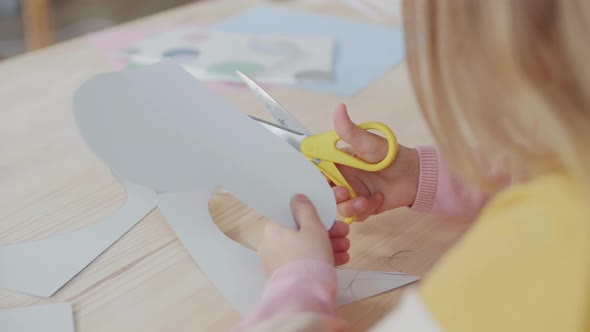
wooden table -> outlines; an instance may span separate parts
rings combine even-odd
[[[79,136],[72,117],[72,94],[78,86],[93,75],[110,70],[109,64],[83,37],[0,63],[0,245],[37,239],[80,228],[99,221],[119,208],[125,199],[125,193],[104,165],[89,150]],[[238,322],[239,317],[212,286],[182,246],[160,213],[155,210],[114,245],[51,298],[40,298],[0,289],[0,308],[66,301],[73,303],[77,331],[225,331]],[[394,271],[423,275],[468,226],[468,222],[437,218],[400,209],[353,225],[350,237],[352,243],[350,267]],[[332,130],[331,115],[337,102],[346,102],[355,121],[381,121],[391,126],[404,145],[431,144],[432,140],[419,114],[408,79],[405,63],[387,73],[353,98],[343,98],[290,88],[276,87],[270,92],[314,132]],[[211,211],[219,227],[231,237],[254,249],[260,239],[261,223],[258,215],[227,194],[219,194],[212,198]],[[259,1],[216,0],[200,2],[130,23],[125,26],[154,26],[195,21],[212,21],[241,11]],[[341,312],[351,323],[353,330],[364,330],[392,308],[402,291],[396,290],[341,308]],[[290,3],[284,5],[363,20],[356,12],[334,0],[321,5]],[[245,91],[227,96],[245,112],[260,117],[268,117],[253,96]]]

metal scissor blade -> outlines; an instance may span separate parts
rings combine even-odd
[[[268,130],[281,138],[298,151],[301,152],[300,147],[301,142],[307,137],[307,135],[297,132],[285,127],[280,126],[258,118],[251,116],[249,117],[258,122],[262,125]]]
[[[247,76],[239,71],[237,73],[240,78],[264,105],[267,110],[278,122],[282,126],[286,128],[303,134],[308,136],[312,135],[310,131],[301,124],[282,106],[267,92],[255,82]]]

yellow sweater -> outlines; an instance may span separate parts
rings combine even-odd
[[[477,221],[460,242],[437,265],[422,284],[419,293],[429,312],[442,330],[455,332],[472,331],[590,331],[590,200],[577,183],[565,175],[547,175],[527,185],[517,186],[501,194],[488,204]]]

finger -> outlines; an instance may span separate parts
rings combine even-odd
[[[339,266],[348,263],[348,262],[350,259],[350,255],[346,252],[337,252],[339,253],[334,253],[334,262],[336,266]]]
[[[336,253],[341,252],[346,252],[349,248],[350,250],[350,241],[349,239],[345,237],[340,237],[342,238],[332,238],[331,241],[332,247],[334,252]]]
[[[365,211],[361,212],[357,214],[357,220],[362,221],[373,215],[377,214],[383,204],[384,200],[384,197],[382,193],[377,193],[375,194],[370,196],[367,201],[367,205]]]
[[[354,198],[343,202],[338,204],[338,213],[342,216],[347,217],[351,217],[356,216],[360,214],[365,213],[369,205],[368,199],[363,196],[358,196]]]
[[[331,187],[334,187],[335,185],[331,179],[326,175],[322,173],[324,176],[324,177],[328,183]]]
[[[382,137],[360,128],[356,124],[352,122],[347,112],[346,106],[343,104],[339,104],[334,113],[334,123],[335,129],[338,135],[343,141],[347,143],[355,150],[358,157],[370,163],[375,163],[381,161],[386,157],[388,149],[387,141]]]
[[[350,228],[349,225],[342,221],[335,221],[329,232],[330,237],[334,238],[341,237],[346,237],[349,233]]]
[[[291,201],[291,210],[300,230],[310,229],[315,231],[319,227],[325,230],[325,229],[318,215],[315,207],[311,201],[304,195],[300,194],[296,194]]]
[[[347,188],[342,186],[337,186],[332,188],[334,193],[335,197],[337,203],[340,203],[349,199],[350,195],[350,194]]]

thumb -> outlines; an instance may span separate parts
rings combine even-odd
[[[291,210],[294,217],[299,227],[299,229],[304,231],[310,229],[316,230],[319,226],[326,231],[318,215],[315,207],[311,201],[304,195],[300,194],[296,194],[291,201]]]
[[[374,134],[362,129],[352,122],[348,114],[346,106],[343,104],[339,104],[334,113],[334,125],[337,133],[341,140],[349,144],[354,150],[357,156],[369,163],[375,163],[381,161],[386,157],[388,149],[388,143],[383,137]]]

